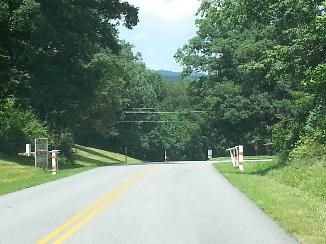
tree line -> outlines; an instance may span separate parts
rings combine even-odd
[[[198,28],[197,35],[191,39],[183,48],[178,50],[176,57],[185,67],[185,71],[192,72],[196,70],[206,73],[198,82],[192,82],[189,89],[192,99],[192,104],[200,109],[208,109],[210,115],[206,118],[205,127],[207,141],[220,152],[229,145],[244,144],[249,151],[256,145],[266,151],[271,150],[281,153],[284,159],[290,158],[313,157],[324,157],[326,137],[326,109],[325,105],[326,89],[326,2],[322,0],[309,1],[293,0],[288,1],[274,0],[270,1],[252,0],[203,0],[199,9],[196,24]]]
[[[164,149],[170,147],[174,143],[178,143],[180,147],[189,142],[192,133],[182,123],[165,125],[156,123],[121,123],[128,120],[159,120],[180,119],[187,122],[183,115],[175,115],[179,118],[159,118],[160,114],[145,114],[134,118],[124,112],[136,108],[152,107],[158,110],[166,109],[175,110],[177,106],[190,106],[185,91],[186,84],[172,84],[163,79],[158,73],[148,70],[142,60],[141,55],[133,52],[131,44],[119,39],[117,26],[122,25],[130,29],[138,23],[138,9],[126,2],[115,0],[92,0],[88,1],[62,0],[57,1],[41,0],[5,0],[0,3],[0,151],[6,154],[16,154],[24,149],[24,144],[33,142],[35,137],[48,137],[52,148],[59,148],[68,161],[73,162],[72,146],[76,142],[122,152],[128,146],[128,154],[148,160],[162,160]],[[184,151],[175,154],[182,155]]]
[[[260,153],[280,153],[285,157],[322,156],[325,144],[325,121],[326,68],[325,64],[326,26],[325,1],[277,0],[270,1],[242,0],[202,0],[197,15],[197,33],[184,47],[179,49],[175,57],[184,67],[184,78],[177,82],[171,82],[146,67],[138,53],[133,53],[132,45],[118,38],[118,26],[122,24],[128,29],[138,24],[138,9],[128,3],[117,0],[91,0],[87,1],[65,0],[3,0],[0,4],[0,151],[7,154],[15,154],[36,137],[45,136],[49,138],[52,146],[61,149],[68,162],[73,162],[72,146],[75,142],[121,152],[128,148],[128,154],[147,160],[164,160],[164,150],[168,151],[168,159],[206,159],[208,149],[213,149],[215,155],[223,155],[227,147],[243,143],[248,153],[253,153],[254,146],[258,145]],[[169,111],[175,113],[126,113],[137,108],[149,108],[153,111]],[[186,75],[197,71],[202,74],[194,81]]]

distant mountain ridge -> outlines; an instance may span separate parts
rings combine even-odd
[[[177,81],[181,79],[181,76],[182,72],[178,72],[165,70],[155,70],[155,72],[157,72],[165,78],[165,79],[173,81]],[[199,73],[195,73],[191,75],[192,79],[195,80],[199,79],[199,78],[203,75]]]
[[[157,72],[165,78],[165,79],[170,80],[176,81],[177,80],[181,79],[181,72],[177,72],[164,70],[158,70],[155,72]]]

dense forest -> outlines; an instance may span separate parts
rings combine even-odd
[[[260,154],[278,153],[285,159],[324,157],[326,140],[326,1],[278,0],[202,0],[197,15],[197,34],[182,48],[177,51],[175,58],[185,67],[181,80],[171,82],[157,72],[149,70],[143,62],[140,54],[134,54],[132,45],[119,38],[118,26],[123,25],[130,29],[138,23],[138,9],[128,3],[117,0],[91,0],[87,1],[65,0],[3,0],[0,4],[0,152],[7,154],[16,154],[24,148],[24,144],[30,142],[36,137],[49,137],[52,147],[61,149],[68,162],[73,162],[72,146],[76,143],[122,152],[128,147],[128,154],[146,160],[163,160],[166,149],[170,160],[194,159],[207,159],[207,149],[213,149],[215,155],[224,155],[227,147],[243,144],[247,153],[254,153],[254,148],[257,144]],[[188,76],[197,72],[201,74],[194,79]]]
[[[256,144],[265,151],[272,150],[280,153],[285,157],[322,157],[325,152],[326,133],[326,109],[325,105],[326,85],[326,52],[326,1],[302,1],[298,0],[282,1],[278,0],[268,1],[243,0],[221,1],[203,1],[198,11],[197,34],[176,55],[177,59],[183,64],[188,72],[200,71],[206,74],[199,82],[193,82],[189,90],[195,107],[208,109],[210,115],[206,121],[207,140],[220,150],[229,145],[242,143],[249,149]]]

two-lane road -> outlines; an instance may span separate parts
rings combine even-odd
[[[177,163],[102,167],[80,174],[0,197],[0,243],[116,243],[205,243],[296,243],[296,240],[285,232],[225,179],[207,162],[181,162]]]

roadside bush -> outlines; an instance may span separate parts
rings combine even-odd
[[[290,160],[294,161],[304,159],[310,159],[312,158],[317,160],[325,158],[326,148],[326,107],[320,105],[313,109],[310,113],[305,124],[303,133],[300,138],[297,142],[295,148],[291,152],[289,156]]]
[[[16,102],[14,98],[8,98],[0,102],[0,152],[7,154],[12,155],[16,154],[25,150],[25,144],[33,142],[34,138],[41,137],[49,137],[47,129],[45,125],[37,119],[35,115],[30,111],[24,111],[16,106]]]
[[[325,144],[324,145],[315,140],[316,139],[311,137],[307,137],[300,140],[299,141],[297,146],[291,152],[288,158],[292,161],[308,159],[315,159],[316,160],[325,159],[325,155],[326,151]],[[311,162],[311,160],[307,161]]]
[[[72,149],[74,146],[74,142],[73,135],[70,131],[66,130],[54,130],[56,131],[52,131],[52,138],[50,142],[51,146],[51,148],[60,150],[60,155],[61,161],[65,163],[65,164],[69,164],[73,163],[74,158],[73,157]]]
[[[290,120],[283,120],[279,122],[271,127],[272,131],[272,137],[273,145],[276,151],[279,152],[279,159],[281,162],[285,162],[288,158],[290,151],[294,148],[296,143],[299,139],[300,131],[302,131],[302,125],[297,122],[294,120],[288,119]]]

